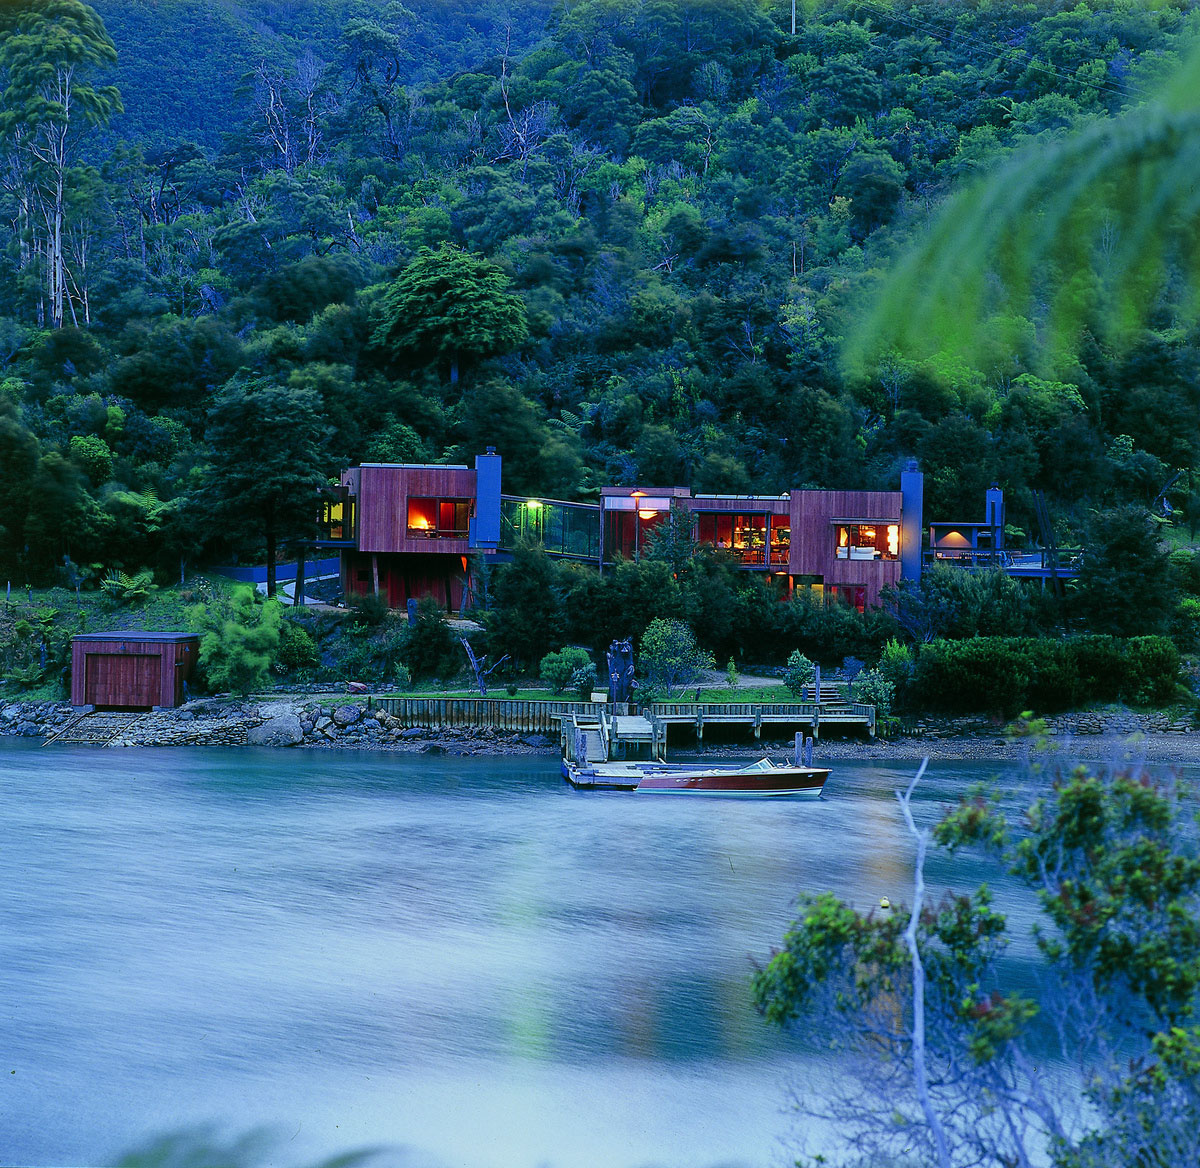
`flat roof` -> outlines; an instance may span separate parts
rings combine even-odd
[[[466,471],[472,468],[461,464],[427,464],[389,463],[360,463],[358,469],[403,469],[426,470],[459,470]],[[352,467],[350,469],[357,469]]]
[[[110,632],[98,632],[79,634],[72,637],[72,641],[94,642],[121,641],[168,643],[177,643],[181,641],[199,639],[199,634],[188,632],[172,632],[133,630],[115,630]]]

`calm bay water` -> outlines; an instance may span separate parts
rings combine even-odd
[[[861,905],[908,898],[910,855],[892,792],[911,772],[881,765],[839,764],[823,801],[763,804],[572,792],[550,758],[450,759],[357,753],[196,750],[112,751],[0,741],[0,1017],[0,1164],[100,1165],[156,1134],[207,1121],[233,1133],[268,1124],[282,1133],[281,1163],[380,1143],[412,1149],[413,1163],[495,1168],[787,1163],[787,1089],[817,1090],[828,1068],[758,1020],[749,1003],[750,965],[782,937],[797,892],[829,888]],[[935,804],[994,766],[934,763],[919,796]],[[982,874],[959,860],[952,876],[960,886]],[[932,883],[950,879],[933,863]]]

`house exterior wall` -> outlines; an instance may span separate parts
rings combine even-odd
[[[411,538],[408,529],[408,501],[413,498],[463,498],[471,500],[473,510],[476,493],[476,471],[462,467],[384,465],[366,464],[347,473],[354,475],[352,490],[357,495],[358,517],[358,551],[369,553],[401,553],[466,554],[471,550],[469,538],[434,540],[422,537]],[[348,475],[343,475],[343,484],[347,486]]]
[[[790,493],[791,545],[788,569],[792,576],[821,577],[825,588],[864,587],[866,607],[877,606],[882,588],[900,581],[902,560],[855,560],[838,558],[836,552],[836,529],[838,521],[864,520],[900,524],[902,517],[902,496],[900,492],[874,492],[835,490],[801,490]]]
[[[368,554],[346,552],[342,562],[342,585],[345,596],[365,596],[374,592],[377,572],[380,594],[391,608],[404,608],[409,600],[431,597],[442,607],[456,612],[462,603],[468,573],[464,555],[449,554],[410,554],[400,553]]]

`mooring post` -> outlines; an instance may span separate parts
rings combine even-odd
[[[804,736],[802,732],[796,732],[794,738],[794,764],[798,767],[802,765]]]
[[[813,739],[810,738],[805,740],[804,755],[804,766],[812,767],[814,743]]]

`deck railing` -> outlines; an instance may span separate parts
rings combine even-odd
[[[597,718],[606,708],[603,703],[523,699],[461,698],[428,698],[396,696],[370,698],[370,705],[395,717],[403,726],[437,728],[460,726],[488,726],[498,729],[559,734],[563,717],[578,714]]]

